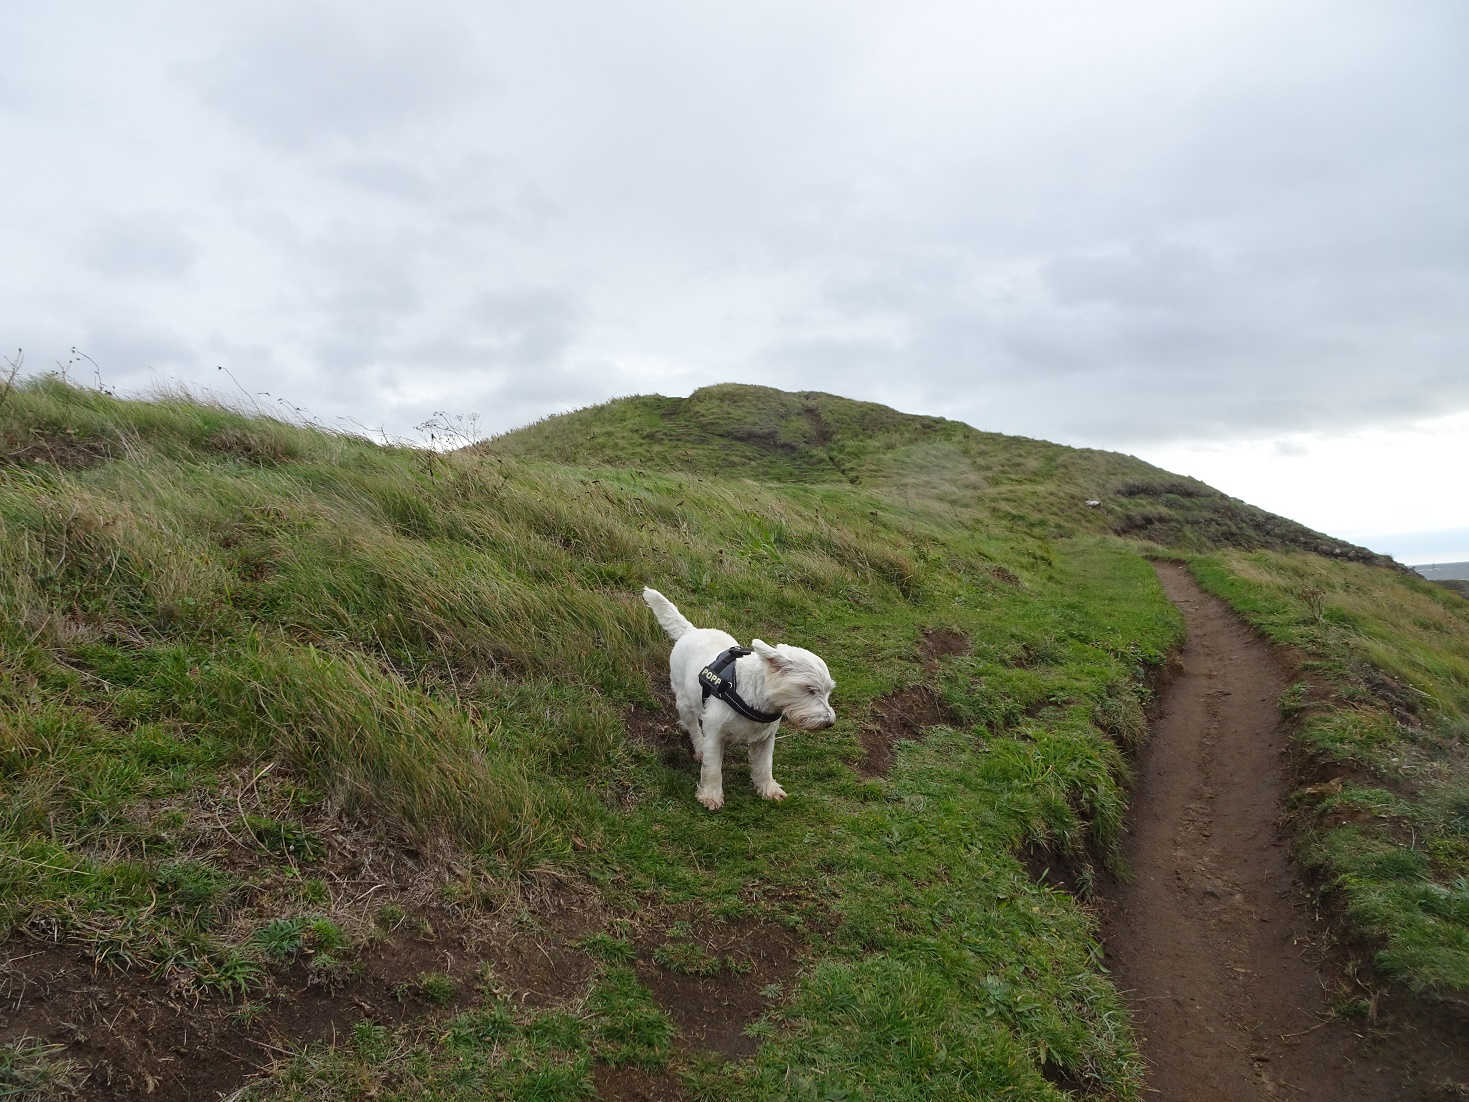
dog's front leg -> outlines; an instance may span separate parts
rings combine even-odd
[[[786,792],[773,778],[773,759],[775,732],[773,731],[765,739],[751,745],[749,754],[751,778],[757,792],[763,799],[781,800],[786,797]]]
[[[722,788],[722,761],[724,745],[724,732],[719,725],[705,722],[703,729],[701,772],[696,797],[707,809],[716,810],[723,806],[724,800]]]

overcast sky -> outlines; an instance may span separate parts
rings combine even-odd
[[[980,428],[1129,451],[1299,520],[1416,562],[1469,556],[1469,3],[1429,2],[1053,3],[721,3],[207,4],[29,3],[7,5],[0,87],[0,147],[7,157],[0,234],[0,347],[22,348],[33,372],[86,352],[107,384],[129,392],[174,383],[239,396],[219,364],[266,407],[284,399],[330,424],[342,417],[404,435],[435,410],[477,414],[489,432],[629,392],[677,394],[726,380],[832,392],[961,419]],[[89,383],[96,368],[80,359],[70,373]]]

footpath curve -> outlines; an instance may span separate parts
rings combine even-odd
[[[1405,1069],[1365,1035],[1366,1023],[1331,1017],[1326,988],[1309,956],[1320,935],[1304,905],[1308,897],[1293,870],[1281,821],[1288,785],[1278,700],[1291,678],[1278,656],[1227,605],[1202,591],[1182,566],[1162,562],[1155,566],[1165,591],[1184,616],[1188,638],[1162,694],[1149,742],[1139,756],[1130,828],[1123,847],[1131,878],[1113,889],[1101,907],[1108,964],[1131,1007],[1148,1070],[1145,1097],[1191,1102],[1240,1102],[1256,1098],[1335,1102],[1397,1102],[1405,1097]]]

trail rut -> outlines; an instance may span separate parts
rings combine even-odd
[[[1139,758],[1132,822],[1124,850],[1132,876],[1103,903],[1103,924],[1109,967],[1131,1005],[1148,1069],[1146,1097],[1193,1102],[1238,1102],[1249,1099],[1330,1100],[1399,1100],[1411,1097],[1403,1068],[1367,1036],[1366,1024],[1330,1017],[1326,987],[1309,956],[1314,934],[1304,890],[1294,875],[1280,821],[1288,788],[1278,701],[1290,678],[1276,654],[1222,602],[1204,593],[1181,566],[1161,562],[1156,568],[1166,593],[1184,614],[1188,636],[1177,671],[1165,687],[1151,739]]]

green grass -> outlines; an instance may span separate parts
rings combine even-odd
[[[67,1058],[61,1045],[43,1043],[32,1038],[23,1037],[17,1040],[0,1043],[0,1098],[13,1099],[17,1102],[45,1102],[49,1099],[76,1098],[87,1077],[86,1072],[80,1061]]]
[[[409,987],[412,992],[431,1004],[444,1005],[452,1001],[458,990],[457,985],[451,977],[441,972],[426,972],[419,975]]]
[[[291,960],[335,965],[421,917],[425,895],[494,911],[546,873],[593,887],[608,922],[578,943],[594,975],[561,1005],[531,1013],[496,990],[446,1022],[359,1026],[349,1042],[303,1050],[256,1091],[270,1097],[588,1097],[598,1063],[675,1076],[697,1097],[1062,1098],[1061,1082],[1122,1100],[1139,1096],[1142,1070],[1121,1002],[1102,968],[1092,918],[1074,899],[1033,881],[1016,854],[1042,847],[1081,871],[1112,861],[1126,805],[1127,753],[1143,736],[1147,680],[1182,630],[1133,536],[1166,536],[1182,548],[1293,546],[1323,538],[1127,457],[1005,437],[825,396],[736,387],[613,403],[449,455],[386,447],[181,399],[129,403],[43,379],[13,391],[0,411],[0,922],[7,931],[41,925],[116,969],[152,971],[206,994],[254,999]],[[692,801],[693,770],[628,737],[629,709],[657,709],[668,645],[637,594],[655,583],[696,622],[817,649],[839,682],[837,727],[781,739],[775,770],[791,797],[779,806],[757,799],[731,760],[725,809],[713,816]],[[697,942],[701,920],[780,924],[799,938],[807,963],[775,987],[755,1056],[720,1069],[676,1046],[668,1017],[638,978],[629,926],[648,913],[682,916],[654,950],[675,974],[738,977],[741,966]],[[859,731],[884,693],[931,683],[953,721],[899,746],[889,777],[861,778]],[[334,890],[333,861],[364,847],[380,857],[430,853],[422,884],[365,898]],[[931,627],[964,632],[971,648],[926,670],[917,645]],[[1460,804],[1403,795],[1451,852]],[[1424,641],[1404,671],[1438,670],[1435,643]],[[1366,755],[1382,750],[1370,724],[1356,736]]]
[[[406,1034],[366,1021],[356,1024],[348,1041],[331,1046],[313,1045],[283,1064],[273,1079],[247,1092],[243,1097],[287,1099],[297,1102],[369,1097],[395,1100],[513,1098],[542,1102],[594,1098],[591,1076],[592,1051],[587,1021],[560,1014],[518,1015],[508,1002],[496,1001],[463,1012],[438,1026],[430,1037]]]

